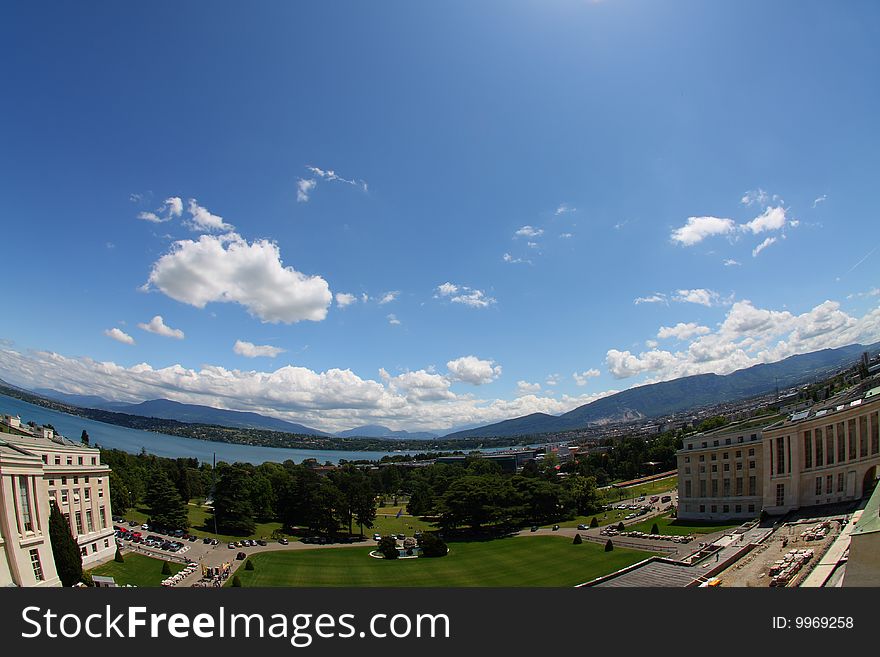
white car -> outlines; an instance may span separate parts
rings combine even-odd
[[[377,533],[374,533],[373,538],[373,540],[378,541],[380,541],[382,537],[381,534]]]

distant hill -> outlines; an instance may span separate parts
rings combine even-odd
[[[708,405],[739,400],[773,391],[778,383],[781,390],[817,379],[839,368],[854,363],[864,351],[875,352],[880,348],[880,342],[872,345],[854,345],[793,356],[777,362],[757,365],[725,375],[707,374],[691,376],[669,381],[635,387],[579,407],[559,416],[537,413],[459,432],[448,434],[444,438],[468,438],[482,436],[514,436],[575,429],[598,423],[662,416]]]
[[[399,430],[395,431],[381,425],[365,425],[345,431],[335,433],[336,436],[344,437],[392,438],[418,440],[422,439],[427,440],[437,438],[438,434],[427,432],[411,432],[404,430]]]
[[[139,416],[174,420],[185,423],[215,425],[236,428],[248,428],[265,429],[290,433],[323,436],[330,436],[328,433],[299,424],[250,412],[244,412],[213,408],[208,406],[182,403],[166,399],[157,399],[134,404],[109,401],[99,396],[70,394],[48,389],[37,389],[32,392],[45,397],[84,408],[92,408]]]

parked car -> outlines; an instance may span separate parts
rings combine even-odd
[[[539,530],[538,526],[532,526],[530,529],[531,532],[535,532]]]
[[[131,520],[133,521],[129,521],[128,524],[129,526],[134,527],[138,525],[139,524],[137,521]]]
[[[203,537],[203,543],[206,544],[210,544],[212,541],[213,540],[209,537],[205,537],[204,539]]]
[[[264,539],[259,539],[258,541],[257,539],[257,544],[261,546],[267,546],[267,541],[263,540]]]
[[[145,523],[141,525],[141,529],[145,530],[149,530],[150,528],[148,524],[146,523]]]
[[[577,527],[578,530],[587,530],[588,528],[588,526],[584,524],[579,524]]]
[[[557,531],[561,528],[560,527],[557,523],[556,525],[553,525],[552,530],[553,531]]]
[[[289,543],[288,539],[286,538],[279,538],[278,541],[279,544],[284,545],[288,545]]]
[[[236,544],[231,542],[228,545],[228,549],[234,549],[236,548]]]
[[[381,540],[382,536],[378,533],[374,533],[373,536],[373,540],[377,541],[377,542]]]
[[[236,559],[239,560],[244,560],[247,556],[245,552],[238,552],[236,556]]]

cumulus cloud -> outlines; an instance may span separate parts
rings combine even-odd
[[[310,198],[310,193],[317,186],[317,181],[313,179],[307,179],[299,178],[296,183],[297,191],[297,202],[307,202]]]
[[[145,331],[166,337],[182,340],[185,336],[183,331],[179,329],[175,329],[168,326],[164,323],[162,316],[156,315],[151,319],[149,323],[139,323],[138,327]]]
[[[212,213],[204,207],[200,206],[195,199],[189,199],[188,206],[188,211],[190,218],[186,223],[193,231],[217,232],[234,230],[235,227],[225,222],[222,217]]]
[[[719,294],[712,290],[700,288],[696,289],[683,289],[677,290],[673,300],[678,302],[687,303],[692,303],[711,307],[718,304],[720,300]]]
[[[336,303],[338,308],[344,308],[352,304],[357,302],[358,297],[352,294],[346,293],[336,293],[335,296]]]
[[[169,197],[163,203],[155,212],[150,212],[146,211],[138,214],[138,218],[144,220],[154,223],[164,223],[182,215],[183,208],[182,198],[177,197]],[[132,195],[131,200],[139,202],[143,198],[139,195]]]
[[[752,256],[756,257],[765,249],[773,244],[777,241],[777,237],[769,237],[764,240],[752,250]]]
[[[686,323],[681,322],[672,327],[661,327],[658,332],[657,338],[662,339],[674,338],[680,340],[686,340],[698,335],[703,335],[712,331],[707,327],[692,322]]]
[[[650,373],[649,381],[665,380],[708,372],[724,374],[760,363],[774,362],[792,355],[857,343],[868,344],[880,340],[880,307],[875,308],[859,318],[844,312],[838,302],[828,300],[799,315],[788,312],[756,307],[748,299],[734,303],[716,330],[691,330],[685,323],[684,330],[668,329],[665,333],[691,336],[680,338],[691,342],[678,351],[652,349],[638,354],[614,349],[608,350],[605,360],[609,370],[615,378],[627,378]]]
[[[132,345],[136,344],[134,338],[118,328],[114,328],[108,329],[104,331],[105,335],[115,340],[124,344]]]
[[[400,295],[400,291],[394,290],[396,291],[389,291],[383,294],[378,301],[379,305],[384,305],[392,302],[396,300]]]
[[[480,290],[447,282],[436,287],[434,297],[439,298],[446,299],[453,303],[457,303],[474,308],[484,308],[496,303],[497,300],[487,295]]]
[[[518,396],[527,395],[533,395],[539,393],[541,390],[541,385],[538,383],[531,383],[524,380],[519,380],[516,384],[516,393]]]
[[[467,382],[473,385],[480,385],[489,383],[500,377],[502,371],[502,367],[491,360],[483,360],[471,355],[448,361],[446,365],[452,380]]]
[[[749,231],[754,234],[768,231],[779,230],[786,226],[787,220],[785,208],[781,207],[768,207],[761,215],[741,226],[742,230]]]
[[[257,345],[248,341],[236,340],[233,346],[234,353],[248,358],[265,357],[273,358],[286,351],[285,349],[269,345]]]
[[[692,246],[711,236],[732,234],[736,228],[735,223],[732,219],[707,216],[700,217],[689,217],[685,225],[674,230],[671,235],[671,240],[685,246]]]
[[[532,238],[538,237],[544,234],[544,230],[540,228],[533,227],[530,225],[525,225],[520,228],[515,232],[515,236],[519,237],[523,237]]]
[[[583,386],[587,384],[590,378],[599,377],[601,373],[598,369],[592,368],[582,372],[574,372],[572,376],[577,386]]]
[[[319,276],[308,276],[282,264],[278,245],[267,240],[249,242],[235,232],[218,236],[203,234],[196,240],[182,240],[174,243],[170,252],[161,257],[154,263],[148,279],[147,288],[156,288],[174,300],[200,308],[211,302],[231,302],[241,304],[253,315],[265,322],[293,323],[304,320],[319,321],[325,319],[332,296],[326,281]]]

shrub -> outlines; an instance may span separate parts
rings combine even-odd
[[[579,545],[583,543],[581,535],[578,532],[573,539],[573,544],[575,545]]]
[[[448,551],[446,543],[436,533],[423,533],[419,541],[419,545],[422,550],[422,556],[429,557],[441,557],[446,555]]]
[[[395,559],[399,557],[399,554],[396,541],[392,536],[385,536],[379,541],[377,549],[386,559]]]
[[[657,523],[654,523],[651,528],[650,533],[654,535],[659,534],[659,528]]]
[[[124,559],[120,549],[117,547],[114,558],[114,561],[120,563],[124,563]]]
[[[249,558],[245,563],[244,568],[245,570],[252,571],[254,570],[254,566],[252,562],[251,562]]]
[[[172,573],[169,562],[163,560],[163,564],[161,572],[162,575],[168,576],[172,575]]]
[[[599,526],[599,523],[596,517],[593,517],[591,521],[589,526],[592,528],[595,528]]]
[[[234,587],[242,587],[242,585],[240,579],[238,575],[234,575],[233,578],[231,586]]]
[[[613,543],[611,539],[608,539],[605,545],[605,552],[609,552],[613,550]]]
[[[623,522],[622,521],[618,523],[617,527],[617,531],[621,532],[625,531],[625,526]]]

